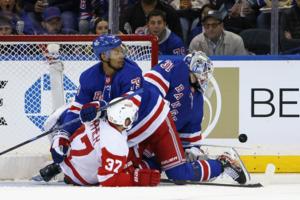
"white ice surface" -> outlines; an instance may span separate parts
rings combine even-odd
[[[72,200],[76,199],[87,200],[93,199],[102,200],[109,200],[116,199],[121,200],[125,199],[136,200],[300,200],[300,174],[290,174],[288,175],[275,175],[267,180],[261,175],[253,175],[253,178],[263,183],[265,187],[259,188],[244,188],[196,185],[186,185],[182,186],[170,185],[163,185],[156,187],[137,187],[115,188],[87,187],[68,186],[61,183],[54,182],[48,183],[37,183],[29,181],[4,181],[0,182],[0,199],[16,199],[43,200],[47,199],[56,200]]]

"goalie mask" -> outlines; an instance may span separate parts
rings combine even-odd
[[[108,107],[107,111],[107,115],[108,121],[114,124],[121,125],[127,130],[131,128],[134,121],[136,121],[137,118],[138,106],[137,106],[130,100],[128,99],[126,99],[116,104],[109,107]],[[112,103],[120,99],[122,97],[119,97],[114,99],[109,103]],[[130,123],[128,124],[126,124],[128,121],[128,119]]]
[[[194,74],[197,79],[197,83],[192,86],[194,86],[199,90],[204,93],[208,86],[208,83],[211,77],[212,77],[213,69],[213,65],[210,59],[206,55],[205,53],[201,51],[197,51],[187,55],[186,57],[185,55],[184,61],[189,67],[190,72]]]

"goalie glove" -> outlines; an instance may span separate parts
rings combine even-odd
[[[159,184],[160,182],[160,173],[158,170],[144,169],[135,169],[133,173],[133,182],[135,186],[155,186]]]
[[[95,101],[88,103],[83,105],[83,106],[80,112],[80,119],[82,123],[91,122],[100,118],[101,116],[102,118],[102,112],[99,111],[100,107],[102,106],[102,107],[106,105],[106,102],[104,101]]]
[[[207,155],[205,153],[200,147],[201,146],[192,146],[194,147],[186,148],[185,151],[186,158],[188,162],[192,162],[198,160],[207,159]]]
[[[58,131],[54,136],[52,142],[52,144],[50,150],[52,157],[53,161],[56,163],[61,163],[67,156],[69,151],[70,143],[68,134],[66,132]]]

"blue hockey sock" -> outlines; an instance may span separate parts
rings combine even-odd
[[[197,161],[190,163],[185,163],[183,164],[167,170],[165,171],[168,178],[174,180],[181,180],[202,181],[206,181],[212,178],[219,176],[223,171],[223,169],[221,163],[217,160],[199,160],[201,161]]]

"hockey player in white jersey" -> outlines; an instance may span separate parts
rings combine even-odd
[[[127,135],[126,130],[130,128],[137,117],[138,107],[130,100],[127,99],[107,108],[107,117],[104,119],[98,117],[94,120],[90,122],[86,122],[86,119],[83,119],[84,125],[79,128],[70,138],[67,137],[64,139],[61,134],[56,137],[54,135],[52,148],[60,148],[68,143],[70,147],[67,154],[68,156],[59,164],[65,176],[65,182],[76,185],[124,186],[154,186],[160,183],[160,174],[158,170],[142,169],[138,169],[124,170],[127,159],[129,149],[127,143]],[[89,107],[97,107],[100,102],[92,102],[83,106],[86,108]],[[118,98],[112,100],[113,101],[120,99]]]

